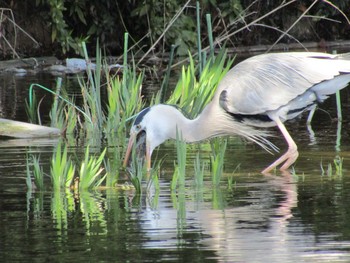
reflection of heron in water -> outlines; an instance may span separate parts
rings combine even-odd
[[[277,148],[267,139],[268,133],[258,128],[277,126],[288,144],[288,150],[279,158],[265,169],[262,173],[267,173],[281,165],[280,170],[286,170],[295,162],[298,156],[297,146],[283,123],[287,120],[292,119],[305,111],[314,110],[317,103],[324,101],[328,96],[347,86],[350,79],[350,54],[338,55],[332,55],[321,53],[295,52],[297,53],[284,53],[266,54],[252,57],[238,64],[226,74],[220,83],[212,100],[198,117],[192,120],[186,118],[176,107],[162,104],[153,106],[145,109],[138,114],[131,129],[129,143],[126,153],[124,165],[128,163],[133,143],[139,139],[146,138],[146,160],[148,171],[151,167],[151,156],[154,149],[168,139],[176,139],[177,130],[182,133],[183,140],[187,142],[196,142],[217,136],[230,135],[239,135],[258,144],[268,151]]]

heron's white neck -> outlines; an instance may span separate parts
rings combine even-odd
[[[211,105],[209,104],[198,117],[192,120],[187,118],[183,116],[176,120],[176,124],[175,133],[173,134],[173,138],[176,139],[176,128],[180,132],[183,140],[187,142],[198,142],[212,137],[218,135],[217,126],[212,118],[213,114]],[[217,118],[220,117],[216,114]]]

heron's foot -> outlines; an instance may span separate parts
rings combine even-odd
[[[288,151],[279,158],[269,166],[262,171],[263,174],[266,174],[270,172],[276,168],[278,166],[283,163],[285,163],[281,166],[280,170],[283,171],[287,170],[291,165],[295,162],[299,155],[297,148],[291,147],[293,148],[289,148]]]

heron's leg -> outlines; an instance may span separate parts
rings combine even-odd
[[[315,112],[316,110],[316,104],[314,104],[310,110],[309,113],[307,120],[307,124],[310,125],[311,125],[312,120]]]
[[[299,153],[298,154],[297,146],[282,122],[281,122],[279,118],[276,118],[275,122],[282,133],[285,139],[288,144],[288,149],[286,153],[285,153],[279,158],[269,166],[262,171],[262,173],[268,173],[284,162],[284,163],[280,169],[282,171],[287,169],[295,162],[298,157]]]
[[[308,122],[307,124],[307,129],[309,134],[310,144],[308,145],[313,145],[317,143],[316,140],[315,134],[313,130],[311,125]]]

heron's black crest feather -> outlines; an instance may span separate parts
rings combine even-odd
[[[145,115],[150,111],[150,107],[146,107],[148,108],[143,109],[137,116],[134,122],[134,125],[137,125],[141,123]]]

